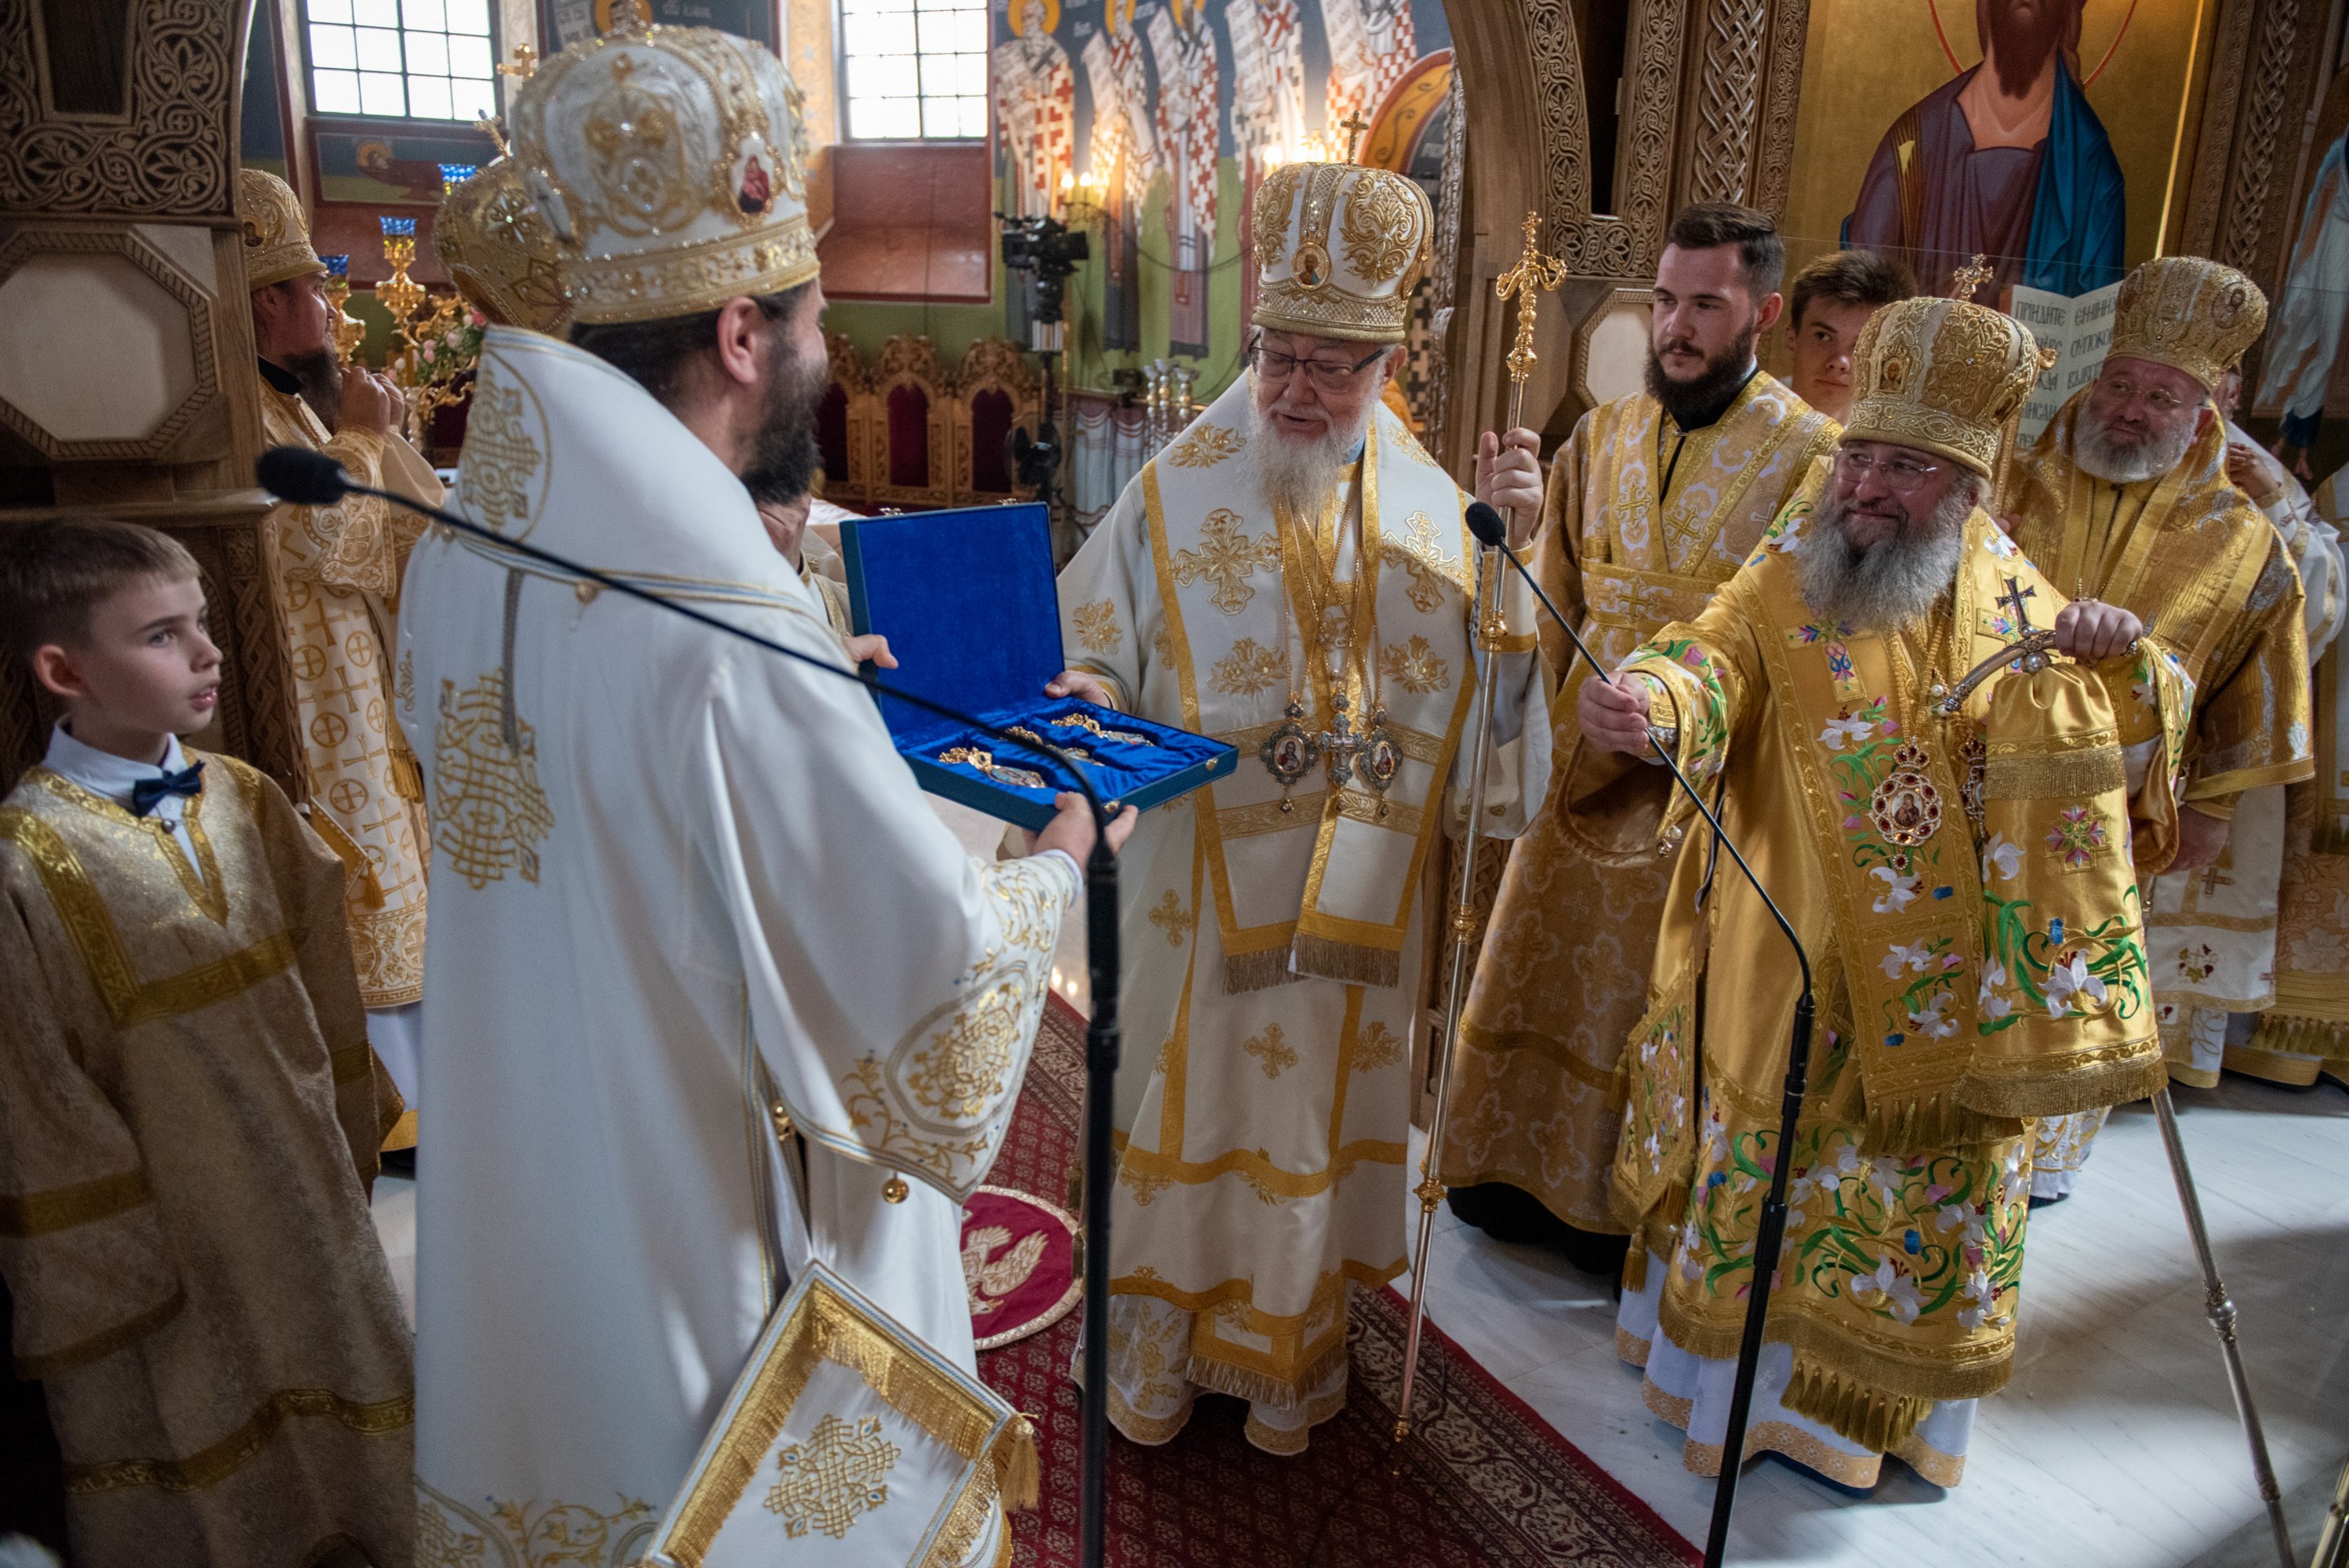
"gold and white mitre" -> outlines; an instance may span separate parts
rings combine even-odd
[[[1258,303],[1252,320],[1258,326],[1316,336],[1378,343],[1400,343],[1406,337],[1412,291],[1426,267],[1433,215],[1426,196],[1417,184],[1400,173],[1352,164],[1300,162],[1284,166],[1264,179],[1254,209],[1255,259],[1259,269]]]
[[[236,207],[243,236],[247,289],[257,290],[289,279],[328,271],[310,242],[306,219],[296,196],[285,181],[267,171],[248,168],[239,168]]]
[[[1987,478],[1995,474],[2002,441],[2040,373],[2036,345],[2028,330],[2003,314],[1970,302],[1920,295],[1878,309],[1864,326],[1855,347],[1856,393],[1844,439],[1880,441],[1928,450],[1957,462]]]
[[[447,192],[432,231],[435,248],[453,284],[468,303],[495,325],[517,326],[557,336],[566,335],[571,318],[560,271],[560,251],[554,235],[523,183],[521,165],[511,156],[494,161]]]
[[[513,142],[523,181],[558,242],[562,282],[574,318],[584,325],[648,320],[713,310],[733,297],[778,294],[815,278],[819,264],[805,207],[805,144],[800,93],[776,58],[754,44],[721,31],[628,23],[547,60],[521,87],[512,108]]]
[[[2241,272],[2202,257],[2170,256],[2153,259],[2129,273],[2117,294],[2107,356],[2148,360],[2184,371],[2209,390],[2214,390],[2224,372],[2258,339],[2267,321],[2268,303],[2262,291]]]

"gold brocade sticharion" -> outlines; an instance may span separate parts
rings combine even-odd
[[[367,1202],[391,1088],[372,1063],[342,918],[345,871],[267,779],[234,758],[190,752],[205,772],[184,819],[193,865],[159,817],[142,818],[42,767],[29,771],[0,811],[0,1263],[14,1298],[13,1351],[17,1376],[42,1383],[63,1458],[66,1508],[77,1562],[170,1567],[314,1561],[322,1542],[347,1540],[382,1564],[409,1561],[413,1407],[410,1338]]]
[[[2045,626],[2064,603],[1980,510],[1971,516],[1956,589],[1922,624],[1886,636],[1825,623],[1802,603],[1788,551],[1799,511],[1697,617],[1651,638],[1627,666],[1649,679],[1692,779],[1725,785],[1724,821],[1802,936],[1817,973],[1820,1027],[1795,1157],[1788,1234],[1767,1332],[1794,1349],[1786,1407],[1869,1449],[1899,1453],[1933,1401],[1976,1398],[2002,1387],[2011,1369],[2028,1189],[2023,1119],[2137,1098],[2161,1077],[2131,853],[2165,858],[2173,844],[2172,771],[2188,693],[2172,659],[2155,643],[2094,673],[2062,663],[2034,676],[2002,670],[1943,717],[1938,699],[2014,639],[2018,603]],[[1626,1284],[1663,1268],[1660,1330],[1680,1349],[1712,1359],[1736,1356],[1762,1201],[1778,1157],[1780,1083],[1799,980],[1784,939],[1744,880],[1722,873],[1700,903],[1709,856],[1682,856],[1659,944],[1650,1008],[1627,1053],[1629,1093],[1614,1176],[1617,1217],[1637,1233]],[[1585,800],[1611,769],[1595,767],[1568,789]],[[2142,787],[2127,789],[2127,755],[2138,758]],[[1676,799],[1667,830],[1692,814]]]
[[[1588,672],[1558,630],[1543,623],[1543,649],[1553,670],[1572,670],[1554,707],[1553,754],[1557,763],[1549,802],[1509,854],[1464,1015],[1443,1181],[1455,1186],[1497,1180],[1535,1194],[1556,1216],[1584,1231],[1619,1233],[1607,1193],[1620,1108],[1617,1069],[1625,1041],[1644,1010],[1646,976],[1674,861],[1645,845],[1622,853],[1606,841],[1653,829],[1671,782],[1660,772],[1632,776],[1588,814],[1607,819],[1603,839],[1560,808],[1560,791],[1580,742],[1574,699]],[[1713,426],[1683,432],[1647,393],[1622,397],[1586,414],[1553,462],[1536,553],[1536,575],[1599,656],[1612,666],[1668,622],[1692,617],[1744,559],[1836,438],[1837,426],[1759,371]]]

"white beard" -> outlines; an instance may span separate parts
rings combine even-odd
[[[1977,500],[1971,487],[1955,489],[1926,519],[1913,519],[1895,534],[1864,550],[1854,549],[1843,531],[1846,512],[1830,497],[1812,525],[1804,529],[1796,552],[1797,582],[1805,600],[1814,611],[1854,629],[1888,633],[1921,619],[1952,586],[1963,552],[1965,521]]]
[[[1363,438],[1376,404],[1366,404],[1361,416],[1347,428],[1334,424],[1317,438],[1303,441],[1281,432],[1252,399],[1248,403],[1250,426],[1245,460],[1266,498],[1275,508],[1310,522],[1318,519],[1321,504],[1332,494]]]
[[[2080,468],[2095,478],[2117,484],[2136,483],[2167,475],[2181,461],[2195,438],[2196,427],[2189,423],[2172,437],[2154,437],[2140,446],[2115,441],[2103,422],[2084,407],[2074,429],[2074,457]]]

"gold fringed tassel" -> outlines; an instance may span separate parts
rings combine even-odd
[[[407,800],[420,803],[427,799],[419,762],[402,737],[395,731],[389,738],[389,755],[391,784],[395,794]]]
[[[2349,1057],[2349,1023],[2287,1015],[2271,1010],[2263,1016],[2251,1044],[2254,1049],[2323,1058]]]
[[[1650,1266],[1650,1255],[1642,1235],[1634,1235],[1631,1245],[1627,1251],[1621,1274],[1622,1288],[1626,1293],[1636,1294],[1644,1288]]]
[[[1016,1415],[996,1439],[992,1452],[999,1494],[1006,1511],[1029,1511],[1039,1506],[1040,1500],[1040,1464],[1034,1425],[1025,1414]]]
[[[1291,1381],[1260,1370],[1242,1367],[1193,1352],[1183,1369],[1185,1378],[1202,1389],[1282,1409],[1299,1406],[1350,1357],[1346,1336],[1341,1330],[1319,1355],[1305,1364]]]
[[[1224,960],[1226,990],[1229,994],[1237,995],[1267,989],[1288,983],[1297,977],[1288,971],[1289,947],[1285,945],[1249,954],[1226,954]]]
[[[1294,969],[1300,974],[1350,985],[1392,987],[1400,983],[1400,952],[1378,949],[1330,938],[1299,934],[1294,940]]]
[[[1912,1154],[1954,1145],[1972,1145],[2016,1136],[2023,1130],[2018,1119],[1983,1115],[1968,1109],[1949,1090],[1925,1098],[1869,1097],[1863,1130],[1864,1150],[1870,1154]]]
[[[1825,1425],[1846,1439],[1878,1452],[1889,1452],[1907,1441],[1933,1406],[1933,1400],[1890,1393],[1861,1384],[1799,1353],[1795,1356],[1790,1381],[1782,1400],[1787,1408]]]

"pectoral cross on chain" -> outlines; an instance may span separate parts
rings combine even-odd
[[[1352,776],[1356,758],[1369,744],[1369,736],[1355,728],[1348,710],[1348,699],[1341,694],[1333,696],[1334,724],[1332,728],[1319,733],[1316,738],[1327,761],[1328,776],[1334,789],[1342,789]]]

